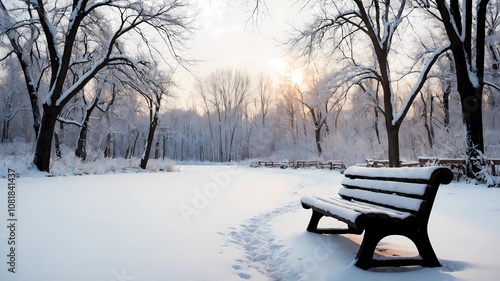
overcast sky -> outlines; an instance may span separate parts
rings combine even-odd
[[[280,41],[284,41],[291,29],[290,25],[301,22],[298,8],[292,6],[288,0],[267,0],[270,15],[263,15],[256,26],[250,19],[249,7],[235,6],[243,0],[199,0],[202,11],[198,20],[203,29],[196,31],[196,37],[192,43],[192,47],[186,54],[187,58],[192,59],[203,60],[191,68],[197,77],[204,77],[218,69],[231,67],[246,70],[252,74],[262,71],[268,73],[276,78],[290,70],[290,65],[294,60],[287,55],[287,48],[280,45]],[[178,95],[186,96],[191,92],[194,79],[181,70],[176,77],[180,87]]]

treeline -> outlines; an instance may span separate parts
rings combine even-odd
[[[195,99],[189,109],[169,108],[174,102],[173,96],[163,96],[165,100],[158,114],[158,125],[152,141],[151,158],[167,158],[182,161],[206,161],[217,162],[240,161],[248,159],[286,159],[291,161],[302,159],[341,159],[347,164],[363,162],[365,158],[383,159],[387,157],[386,133],[375,103],[361,90],[332,92],[332,75],[317,81],[305,81],[300,85],[293,83],[286,76],[280,81],[272,81],[270,77],[263,74],[253,75],[243,70],[233,69],[222,69],[214,72],[196,86]],[[110,85],[100,88],[100,101],[97,108],[89,118],[86,109],[95,93],[75,96],[57,121],[53,157],[57,157],[56,145],[80,155],[82,123],[88,118],[88,130],[86,134],[86,161],[91,161],[97,157],[129,158],[142,156],[147,144],[151,118],[147,101],[136,91],[128,86]],[[414,160],[420,155],[447,157],[465,157],[465,145],[459,100],[452,87],[449,99],[443,99],[443,91],[447,90],[448,84],[437,79],[424,88],[415,101],[401,131],[400,151],[403,159]],[[12,83],[8,95],[4,93],[8,100],[2,103],[2,142],[20,141],[34,144],[35,138],[32,128],[32,118],[26,95],[22,95],[22,83]],[[499,98],[495,95],[486,95],[484,103],[486,155],[492,157],[500,157],[500,132],[497,121],[500,114]],[[13,69],[8,71],[10,82],[20,78]]]

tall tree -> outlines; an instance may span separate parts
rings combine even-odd
[[[149,159],[156,129],[158,125],[161,106],[161,102],[168,97],[168,90],[172,82],[170,74],[166,74],[158,70],[158,65],[152,64],[150,67],[141,72],[136,72],[137,75],[135,79],[131,79],[131,81],[139,80],[136,82],[128,82],[127,84],[144,98],[149,112],[149,125],[145,148],[141,158],[140,167],[145,170]]]
[[[338,73],[328,75],[313,84],[314,84],[312,88],[304,92],[301,91],[298,85],[296,86],[301,98],[297,100],[306,107],[308,111],[308,115],[313,123],[315,142],[319,157],[323,156],[322,137],[323,128],[328,128],[327,120],[332,119],[332,115],[341,110],[346,98],[347,91],[344,91],[338,84],[339,80],[335,79]]]
[[[449,40],[457,79],[457,90],[461,98],[462,116],[465,127],[467,176],[481,180],[485,180],[484,168],[487,164],[484,155],[483,118],[482,106],[485,68],[485,62],[486,26],[489,0],[466,1],[450,0],[436,0],[432,2],[425,1],[426,6],[431,13],[437,9]]]
[[[271,98],[274,91],[271,78],[261,73],[257,77],[257,89],[259,109],[260,114],[262,118],[262,126],[265,127],[265,121],[266,117],[270,110],[270,107],[272,103],[272,99]]]
[[[105,71],[97,75],[93,89],[93,95],[91,95],[89,102],[84,91],[82,91],[83,109],[79,107],[76,111],[80,111],[83,116],[81,122],[72,118],[71,119],[62,117],[65,112],[62,112],[57,119],[60,123],[65,124],[75,125],[80,128],[77,141],[77,146],[75,150],[75,156],[83,160],[85,160],[87,156],[87,136],[89,128],[90,117],[95,109],[99,109],[101,112],[106,113],[114,102],[116,96],[115,85],[112,83],[119,83],[118,79],[113,80],[112,71]],[[102,92],[110,92],[106,100],[104,100]],[[76,110],[70,110],[69,115]]]
[[[405,40],[398,37],[398,29],[404,22],[408,23],[409,14],[412,10],[407,10],[407,0],[391,1],[365,0],[345,0],[330,2],[318,1],[321,12],[314,17],[313,23],[302,30],[292,44],[300,46],[300,42],[305,42],[304,52],[309,54],[320,49],[328,43],[333,43],[335,52],[342,54],[344,58],[355,70],[351,80],[374,80],[378,83],[382,96],[382,104],[378,107],[385,117],[385,125],[388,137],[388,156],[390,166],[395,167],[400,165],[399,141],[399,129],[413,101],[424,84],[430,69],[441,53],[447,50],[448,45],[443,46],[428,54],[426,62],[422,64],[415,82],[409,91],[403,104],[398,109],[394,81],[391,77],[391,66],[392,56],[396,55],[395,48],[401,48],[401,45],[396,46],[395,42],[400,44]],[[355,39],[358,34],[364,34],[370,43],[370,47],[375,57],[375,67],[370,67],[360,62],[366,57],[366,50],[358,50],[354,43],[360,43],[359,38]]]
[[[242,118],[250,92],[250,77],[246,72],[232,69],[216,70],[209,75],[204,83],[198,87],[198,92],[202,98],[204,103],[204,109],[208,117],[212,116],[215,120],[209,123],[214,131],[212,141],[217,144],[217,156],[215,160],[222,162],[235,160],[236,151],[235,146],[237,129],[241,126]]]
[[[41,171],[49,171],[52,139],[57,118],[66,104],[78,93],[102,70],[115,65],[123,65],[132,68],[139,67],[143,62],[128,54],[126,47],[120,44],[119,39],[140,40],[138,51],[142,50],[146,53],[156,53],[166,59],[164,51],[155,46],[153,42],[161,42],[175,59],[181,59],[177,52],[190,33],[190,24],[194,14],[183,0],[169,0],[150,2],[127,0],[74,0],[67,5],[60,1],[48,2],[38,0],[29,2],[32,9],[25,8],[23,12],[36,14],[36,20],[29,23],[35,25],[43,38],[44,47],[47,51],[50,63],[49,69],[49,90],[42,104],[43,110],[40,132],[37,141],[33,164]],[[68,76],[75,67],[86,69],[84,74],[76,81],[69,86],[64,86],[68,81]],[[83,53],[75,51],[81,39],[88,43]],[[11,14],[15,12],[6,8],[2,13]]]
[[[30,99],[33,118],[33,127],[35,134],[35,138],[38,137],[41,124],[41,113],[38,100],[38,91],[43,78],[44,70],[45,66],[41,57],[42,53],[38,41],[40,33],[37,25],[35,25],[33,6],[30,1],[17,1],[17,3],[8,3],[12,6],[6,7],[2,0],[0,0],[0,37],[5,34],[10,44],[10,50],[4,58],[0,59],[1,61],[9,57],[11,54],[15,54],[22,71],[27,92]],[[23,11],[20,14],[19,10]]]

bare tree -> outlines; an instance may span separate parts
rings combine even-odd
[[[259,107],[260,113],[262,120],[262,126],[266,127],[265,126],[265,119],[270,110],[271,105],[273,100],[271,99],[273,91],[274,91],[271,78],[261,73],[257,76],[257,90]]]
[[[134,36],[135,40],[140,39],[142,43],[139,48],[149,54],[157,53],[161,57],[166,59],[164,50],[160,50],[152,42],[160,40],[173,58],[181,60],[177,52],[190,33],[190,24],[193,14],[188,5],[181,0],[170,0],[150,2],[137,2],[129,0],[74,0],[67,6],[58,1],[54,2],[46,2],[39,0],[30,2],[29,7],[24,9],[23,13],[36,15],[36,20],[25,23],[38,27],[44,47],[47,51],[50,63],[49,72],[49,90],[43,102],[43,113],[40,132],[37,142],[33,163],[40,171],[49,171],[50,155],[54,129],[57,118],[66,104],[78,93],[102,70],[115,65],[123,65],[132,68],[140,67],[143,62],[126,53],[126,49],[120,43],[121,39],[126,40],[128,36]],[[84,68],[85,72],[78,80],[69,87],[65,86],[71,71],[75,67]],[[82,38],[88,42],[83,53],[74,51]],[[6,7],[1,13],[10,15],[15,12]],[[25,16],[21,18],[30,18]]]
[[[489,52],[490,58],[491,68],[493,76],[497,78],[500,76],[499,70],[500,68],[500,1],[494,0],[490,5],[489,9],[487,9],[486,20],[486,44]]]
[[[61,113],[57,120],[63,124],[67,124],[74,125],[80,128],[79,135],[77,141],[77,146],[75,150],[75,155],[83,160],[85,160],[87,156],[87,135],[89,128],[89,124],[90,118],[94,110],[97,109],[104,113],[107,113],[109,109],[114,102],[116,96],[115,87],[112,83],[118,82],[112,80],[112,76],[111,71],[100,72],[95,79],[96,84],[93,88],[94,92],[89,101],[84,91],[82,91],[83,108],[79,109],[83,113],[82,121],[62,117],[64,112]],[[108,99],[104,100],[102,92],[110,92]]]
[[[339,111],[340,111],[345,101],[347,92],[339,87],[338,82],[335,78],[336,74],[328,75],[314,84],[313,88],[303,93],[297,85],[297,89],[301,98],[297,100],[306,107],[308,111],[308,115],[312,120],[314,127],[314,131],[315,141],[319,157],[322,156],[323,151],[322,146],[322,131],[325,126],[329,131],[327,120],[332,119],[333,115]]]
[[[19,1],[16,3],[10,3],[10,7],[5,6],[2,0],[0,0],[0,38],[5,34],[10,44],[10,49],[5,57],[0,59],[1,62],[13,54],[16,56],[22,71],[27,92],[30,99],[33,118],[33,126],[36,139],[38,136],[41,124],[41,117],[40,108],[38,102],[38,91],[43,78],[45,67],[42,61],[40,48],[38,41],[40,33],[37,26],[34,23],[35,20],[33,7],[30,1]],[[22,16],[18,14],[17,10],[23,10]],[[16,19],[21,16],[21,20]],[[5,45],[3,46],[9,48]]]
[[[156,129],[158,125],[161,106],[161,101],[168,97],[168,90],[172,82],[171,74],[166,74],[158,70],[158,65],[153,64],[151,67],[141,72],[136,72],[137,76],[136,79],[131,79],[132,82],[128,82],[127,84],[144,98],[149,112],[149,128],[144,151],[141,157],[140,166],[142,169],[146,169],[147,163],[149,159]]]
[[[467,176],[476,179],[485,180],[484,168],[487,164],[484,155],[483,118],[482,106],[483,90],[485,83],[495,87],[499,86],[492,83],[488,83],[484,80],[485,70],[485,53],[487,29],[486,29],[489,0],[466,1],[450,0],[423,1],[429,12],[437,16],[434,11],[437,9],[448,38],[454,62],[458,92],[460,96],[462,108],[462,116],[466,133],[466,148]],[[494,16],[490,19],[494,21]]]
[[[424,89],[426,90],[420,93],[421,101],[423,106],[422,111],[422,115],[421,115],[424,121],[424,127],[427,133],[428,141],[430,148],[433,148],[434,138],[433,116],[434,112],[434,97],[431,90],[428,88]]]
[[[298,140],[298,121],[299,111],[297,102],[299,99],[297,96],[297,89],[287,83],[285,84],[281,84],[278,90],[281,97],[277,106],[279,109],[284,111],[282,115],[285,119],[285,126],[290,132],[292,136],[292,140],[295,144]]]
[[[214,132],[212,141],[217,142],[217,161],[234,161],[235,152],[236,130],[241,126],[242,118],[246,104],[250,91],[250,79],[248,74],[242,71],[230,69],[216,71],[210,74],[204,83],[198,90],[204,102],[204,108],[205,112],[215,118],[215,122],[210,123]]]
[[[431,67],[441,53],[448,49],[449,43],[431,52],[421,67],[416,81],[407,95],[405,100],[398,110],[396,94],[394,90],[394,82],[391,78],[390,57],[394,51],[394,42],[402,43],[398,39],[398,29],[404,22],[408,22],[408,16],[411,10],[407,10],[407,0],[394,1],[382,1],[344,0],[339,2],[321,2],[321,14],[316,15],[313,23],[304,29],[291,44],[299,47],[303,41],[305,53],[310,54],[329,42],[335,46],[333,52],[341,53],[355,71],[351,79],[361,81],[366,79],[378,81],[382,95],[382,103],[379,107],[385,118],[385,125],[388,136],[389,163],[391,167],[400,166],[399,143],[399,129],[413,101],[424,84]],[[354,45],[353,34],[364,34],[369,41],[376,60],[376,67],[364,66],[356,55],[363,57],[365,50],[360,54]]]
[[[0,114],[0,117],[2,121],[2,130],[1,143],[7,142],[10,138],[10,133],[9,135],[11,121],[21,112],[28,109],[28,105],[22,105],[16,104],[17,102],[14,97],[17,91],[13,85],[9,85],[11,86],[3,87],[3,93],[0,94],[0,102],[2,110]]]

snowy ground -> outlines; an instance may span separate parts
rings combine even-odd
[[[496,280],[500,274],[500,190],[455,183],[440,188],[430,222],[430,237],[443,268],[409,268],[363,271],[352,265],[362,236],[350,235],[321,235],[305,232],[311,211],[300,208],[299,200],[302,195],[335,193],[343,176],[334,171],[250,168],[190,165],[180,167],[180,172],[123,174],[58,177],[24,177],[16,179],[16,251],[15,274],[8,271],[9,238],[11,234],[7,226],[7,178],[0,179],[0,280],[85,281],[224,280],[407,280]],[[388,255],[415,255],[415,247],[406,238],[390,237],[379,244],[379,252]]]

